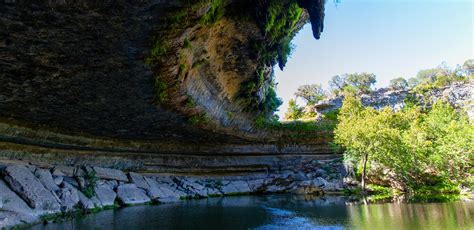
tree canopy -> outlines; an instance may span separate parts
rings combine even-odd
[[[398,77],[400,78],[396,78],[391,80],[390,79],[389,88],[396,90],[404,90],[408,89],[408,83],[406,79],[401,77]]]
[[[339,95],[341,92],[348,91],[356,93],[367,93],[372,91],[372,87],[376,82],[376,75],[372,73],[353,73],[349,74],[345,74],[333,76],[330,80],[329,83],[332,93]]]
[[[338,117],[339,123],[335,130],[335,142],[346,148],[345,156],[359,163],[359,167],[363,168],[362,173],[363,182],[365,182],[367,171],[373,166],[379,165],[395,173],[397,180],[409,190],[415,190],[422,186],[440,183],[457,184],[472,183],[465,179],[470,175],[471,163],[474,159],[474,127],[465,114],[457,111],[447,103],[439,101],[426,111],[422,111],[419,107],[413,106],[397,112],[387,108],[380,110],[362,106],[360,99],[353,96],[346,96]]]
[[[320,84],[312,84],[310,85],[302,85],[298,88],[296,94],[295,92],[295,96],[299,97],[305,100],[307,104],[311,104],[309,105],[315,104],[319,101],[323,99],[325,96],[325,92]]]

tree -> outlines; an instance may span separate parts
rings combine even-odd
[[[474,59],[469,59],[465,61],[462,67],[465,69],[470,70],[474,70]]]
[[[287,111],[284,116],[284,119],[287,120],[295,120],[300,118],[303,116],[303,112],[302,108],[297,105],[295,100],[293,99],[292,98],[289,102],[289,106]]]
[[[336,95],[338,95],[343,89],[347,84],[345,79],[346,75],[335,75],[330,79],[329,84],[330,87],[332,92]]]
[[[295,92],[295,96],[299,97],[305,100],[307,104],[312,105],[323,99],[325,97],[325,93],[321,85],[319,84],[313,84],[309,85],[303,85],[299,87],[298,88],[296,94]]]
[[[420,84],[420,83],[419,79],[418,79],[414,77],[410,78],[409,78],[407,82],[409,88],[413,88]]]
[[[407,80],[401,77],[399,77],[391,80],[389,86],[391,89],[398,90],[406,90],[408,88],[408,84]]]
[[[346,80],[347,84],[356,88],[359,92],[363,93],[367,93],[371,91],[371,87],[376,83],[376,78],[375,74],[371,73],[354,73],[352,74],[348,74],[346,78]]]
[[[362,170],[361,186],[365,189],[367,173],[374,164],[394,173],[396,181],[404,185],[404,189],[415,191],[423,186],[439,184],[457,186],[463,182],[465,186],[469,186],[470,171],[474,157],[474,126],[469,120],[466,114],[457,111],[447,103],[438,101],[426,112],[415,106],[396,112],[389,108],[385,108],[381,110],[376,110],[370,107],[363,107],[359,99],[350,95],[345,98],[338,117],[339,123],[334,132],[334,141],[345,148],[345,159],[354,159]]]
[[[460,71],[462,76],[474,76],[474,59],[468,59],[470,60],[466,60],[462,66],[460,67]]]

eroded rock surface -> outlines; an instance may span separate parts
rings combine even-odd
[[[9,165],[5,167],[0,182],[0,227],[11,226],[24,223],[34,223],[38,221],[40,216],[49,213],[55,213],[73,211],[80,209],[87,210],[111,206],[119,204],[126,205],[132,205],[148,203],[153,200],[160,202],[176,202],[182,199],[195,198],[203,198],[228,195],[278,193],[283,192],[299,194],[309,194],[340,193],[348,186],[344,183],[344,178],[348,175],[339,157],[331,159],[320,160],[314,159],[305,159],[293,164],[291,169],[262,172],[235,173],[226,175],[173,175],[151,174],[144,175],[132,172],[128,173],[131,179],[129,183],[123,181],[124,177],[116,175],[126,175],[122,170],[103,168],[101,172],[114,172],[114,179],[97,178],[86,174],[81,176],[69,177],[62,173],[54,173],[47,177],[49,182],[61,181],[56,187],[51,185],[46,188],[32,172],[41,172],[46,174],[51,170],[56,170],[60,167],[47,169],[30,165],[26,167],[22,165]],[[72,167],[72,172],[87,171],[87,167]],[[75,180],[77,185],[70,184]]]
[[[33,175],[31,171],[24,166],[18,165],[14,165],[12,166],[8,166],[5,170],[5,175],[4,179],[14,191],[22,197],[31,208],[48,212],[56,212],[60,211],[60,206],[57,200],[57,197],[54,196],[52,192],[46,189],[37,178]]]
[[[139,204],[141,204],[146,203],[151,201],[149,197],[146,195],[144,191],[139,188],[134,184],[122,184],[124,185],[119,185],[117,188],[117,197],[121,203],[128,205]]]

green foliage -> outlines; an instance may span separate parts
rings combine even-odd
[[[271,82],[269,84],[266,88],[264,97],[259,101],[259,91],[262,90],[264,79],[263,72],[259,72],[258,78],[255,80],[250,80],[241,84],[240,95],[239,93],[238,97],[241,103],[249,110],[256,110],[260,111],[263,115],[270,115],[274,113],[283,102],[277,95],[275,89],[275,84]]]
[[[203,65],[209,62],[205,59],[201,59],[197,61],[195,61],[192,65],[193,70],[194,68],[198,68]]]
[[[210,7],[208,11],[201,17],[201,23],[205,25],[209,25],[213,24],[219,20],[223,15],[224,13],[225,4],[225,0],[210,0]]]
[[[156,77],[155,78],[155,97],[156,101],[162,104],[168,99],[168,95],[167,91],[168,87],[166,83],[158,76]]]
[[[186,66],[186,65],[182,63],[179,65],[178,74],[179,76],[185,72]]]
[[[196,105],[195,101],[189,96],[188,97],[186,100],[186,104],[184,105],[188,108],[194,108]]]
[[[259,92],[264,84],[265,80],[265,66],[272,66],[278,63],[280,68],[283,69],[292,51],[291,39],[295,36],[296,23],[300,20],[303,10],[298,5],[297,0],[291,0],[286,3],[276,0],[261,2],[265,10],[256,12],[256,21],[259,25],[264,35],[264,39],[257,41],[251,41],[250,45],[256,54],[260,65],[257,69],[256,78],[242,84],[239,97],[249,110],[259,110],[268,115],[274,112],[283,102],[277,97],[274,88],[274,84],[270,83],[271,85],[266,89],[264,98],[260,99]]]
[[[359,92],[366,93],[371,91],[371,87],[376,83],[376,77],[374,74],[370,73],[355,73],[351,74],[347,74],[346,80],[347,84],[356,88]]]
[[[406,90],[408,88],[408,84],[407,80],[401,77],[398,77],[400,78],[396,78],[391,80],[390,79],[389,88],[396,90]]]
[[[288,109],[284,116],[284,119],[287,120],[296,120],[302,118],[303,114],[303,112],[302,108],[297,105],[295,100],[294,99],[290,99]]]
[[[289,56],[291,55],[293,47],[291,41],[295,34],[296,24],[300,20],[303,10],[303,9],[299,7],[296,0],[291,0],[287,3],[283,5],[281,1],[275,0],[271,0],[265,3],[266,10],[261,12],[257,12],[257,16],[256,20],[259,24],[265,37],[265,41],[259,41],[257,46],[254,47],[261,61],[268,65],[274,66],[273,65],[278,62],[280,68],[283,69]]]
[[[209,122],[209,119],[206,114],[197,114],[188,118],[188,120],[191,124],[196,125],[201,125],[205,124]]]
[[[323,113],[323,117],[329,120],[334,121],[336,122],[337,120],[338,114],[339,116],[340,109],[335,109],[337,110],[328,111],[330,112]]]
[[[277,116],[273,116],[269,119],[261,115],[256,117],[254,121],[255,127],[269,130],[282,131],[288,131],[301,133],[305,133],[319,131],[332,131],[335,126],[335,122],[324,122],[312,120],[304,121],[301,120],[287,121],[280,122]]]
[[[273,86],[269,86],[267,90],[263,101],[259,106],[262,112],[266,114],[271,114],[275,111],[277,111],[278,107],[283,103],[281,98],[278,97],[275,90]]]
[[[364,108],[359,99],[352,96],[346,96],[338,118],[339,122],[335,130],[335,142],[346,149],[346,155],[358,162],[368,156],[368,165],[375,164],[383,166],[396,174],[399,181],[406,185],[408,189],[412,190],[422,186],[440,182],[455,185],[465,183],[465,178],[469,177],[469,170],[474,159],[474,127],[469,121],[466,115],[455,111],[449,104],[437,101],[428,112],[423,112],[416,106],[397,112],[387,108],[378,111],[372,108]]]
[[[335,75],[328,81],[329,85],[332,91],[335,95],[339,95],[339,94],[344,88],[347,84],[345,79],[346,75]]]
[[[86,197],[91,198],[96,195],[95,193],[95,189],[94,189],[97,183],[98,178],[97,177],[95,172],[93,171],[91,171],[87,173],[86,174],[84,177],[86,184],[81,190]]]
[[[412,88],[414,92],[422,94],[432,89],[441,88],[453,83],[454,82],[462,82],[468,80],[469,78],[474,72],[471,67],[469,67],[471,60],[467,60],[463,65],[453,69],[448,67],[445,63],[440,64],[438,67],[429,69],[421,70],[418,72],[416,78],[409,79],[409,86]]]
[[[320,84],[312,84],[310,85],[303,85],[299,86],[295,94],[296,97],[299,97],[305,100],[307,104],[312,105],[316,104],[316,103],[321,100],[325,98],[325,92]]]
[[[156,39],[153,43],[152,47],[151,48],[150,53],[145,59],[145,63],[150,66],[154,64],[156,60],[166,55],[170,48],[170,46],[169,42],[166,42],[160,39]]]
[[[191,49],[192,48],[192,44],[191,43],[188,39],[189,38],[185,38],[183,43],[183,47],[187,49]]]
[[[228,111],[227,110],[226,115],[227,119],[231,120],[233,117],[234,116],[232,112]]]
[[[333,76],[329,82],[330,87],[333,94],[338,95],[346,93],[356,94],[361,93],[366,93],[371,92],[371,88],[376,82],[376,76],[371,73],[354,73],[350,74],[345,74]]]
[[[254,123],[255,127],[260,128],[266,128],[269,123],[266,117],[262,115],[258,115],[254,120]]]

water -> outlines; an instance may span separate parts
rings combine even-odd
[[[108,210],[59,223],[44,225],[37,225],[32,229],[121,229],[125,230],[140,229],[251,229],[261,230],[276,229],[381,229],[474,229],[474,202],[424,203],[396,204],[392,203],[364,205],[350,202],[344,197],[321,197],[277,195],[269,196],[247,196],[203,199],[151,206],[137,206],[114,210]]]

